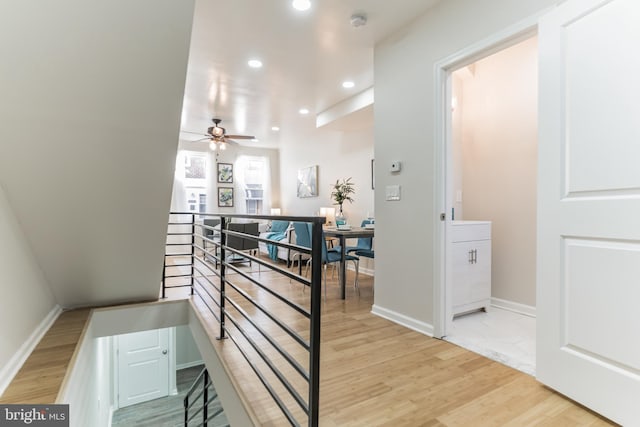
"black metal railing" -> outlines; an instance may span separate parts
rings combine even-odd
[[[208,423],[213,421],[217,425],[222,425],[223,421],[216,418],[224,417],[224,411],[218,400],[218,395],[210,379],[207,369],[205,367],[198,376],[188,391],[184,399],[184,427],[195,426],[202,426],[207,427]],[[212,404],[216,406],[211,408]]]
[[[162,284],[162,296],[171,288],[190,287],[192,294],[204,303],[219,325],[218,339],[229,338],[291,425],[317,426],[319,417],[321,271],[322,227],[324,217],[307,217],[225,214],[179,213],[170,214]],[[300,247],[288,241],[273,241],[234,226],[239,221],[245,222],[270,221],[276,220],[311,223],[312,248]],[[273,245],[304,255],[311,260],[311,277],[307,278],[260,256],[258,249],[260,243]],[[299,283],[311,292],[292,293],[290,284]],[[239,266],[238,260],[249,262],[249,268]],[[257,274],[251,267],[254,263],[259,266]],[[288,286],[280,285],[286,281]]]

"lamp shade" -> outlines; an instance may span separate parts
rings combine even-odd
[[[331,224],[335,222],[335,208],[333,207],[321,207],[320,210],[320,216],[325,217],[326,219],[326,224]]]

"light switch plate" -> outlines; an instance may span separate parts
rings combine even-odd
[[[387,186],[386,187],[386,200],[389,201],[396,201],[400,200],[400,185],[389,185]]]

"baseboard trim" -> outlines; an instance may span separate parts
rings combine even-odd
[[[359,274],[364,274],[370,276],[374,276],[375,272],[375,270],[373,269],[360,267],[359,270]],[[347,270],[349,270],[355,272],[355,269],[352,264],[350,264],[347,266]],[[337,263],[336,266],[338,265]]]
[[[491,306],[494,307],[514,312],[520,314],[535,318],[536,316],[536,307],[523,304],[507,300],[491,297]]]
[[[378,316],[386,319],[420,333],[433,337],[434,333],[433,325],[415,319],[394,311],[379,306],[374,304],[372,307],[371,313]]]
[[[60,305],[55,305],[53,308],[40,323],[8,362],[0,371],[0,396],[3,395],[6,389],[47,331],[53,324],[62,312]]]
[[[200,361],[195,361],[176,365],[176,371],[192,367],[201,365],[204,367],[205,362],[203,361],[205,360],[198,360]]]

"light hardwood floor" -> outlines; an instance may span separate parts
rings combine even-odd
[[[359,296],[352,286],[352,276],[350,271],[346,301],[340,300],[337,280],[329,280],[328,297],[322,308],[320,425],[325,426],[595,426],[615,425],[543,386],[530,376],[444,341],[431,338],[376,316],[370,313],[373,300],[373,278],[361,275]],[[288,425],[230,341],[226,339],[219,347],[235,375],[262,426]],[[264,291],[257,291],[238,275],[234,280],[238,286],[254,296],[287,320],[287,324],[306,336],[307,322],[267,296]],[[261,274],[253,273],[301,305],[309,305],[309,293],[287,279],[276,278],[263,270]],[[257,314],[262,326],[273,334],[279,341],[303,366],[307,367],[306,354],[263,315]],[[302,395],[306,397],[306,386],[258,334],[250,334],[293,382]],[[303,425],[305,418],[292,400],[285,397],[282,387],[275,386]],[[197,297],[193,303],[210,322],[215,322]],[[243,309],[256,315],[255,307],[242,303]],[[210,332],[213,340],[218,334],[215,325]],[[235,291],[229,291],[232,298],[239,298]],[[265,372],[264,364],[258,363]]]
[[[340,300],[337,281],[330,278],[328,297],[322,307],[322,330],[320,424],[326,426],[602,426],[613,424],[543,386],[532,377],[444,341],[433,339],[371,314],[373,278],[361,275],[359,296],[354,290],[350,271],[346,301]],[[48,403],[53,402],[88,314],[87,310],[64,313],[40,344],[2,398],[2,403]],[[253,374],[231,340],[217,341],[218,327],[208,310],[196,296],[191,303],[209,323],[207,328],[213,343],[234,373],[236,382],[242,390],[261,426],[289,425]],[[307,321],[275,301],[263,291],[257,291],[238,275],[233,282],[286,319],[288,325],[307,337]],[[309,291],[303,292],[300,286],[263,270],[261,274],[252,273],[302,305],[309,304]],[[306,353],[263,315],[257,315],[261,325],[272,333],[303,366],[307,366]],[[250,335],[289,377],[302,395],[306,396],[306,385],[254,331]],[[284,398],[302,425],[306,424],[304,417],[291,398]],[[242,303],[244,310],[255,314],[255,307]],[[186,295],[187,289],[173,290]],[[237,292],[229,291],[233,298],[238,298]],[[282,395],[282,387],[275,386]],[[238,320],[239,315],[230,310]]]
[[[36,404],[54,403],[58,394],[68,367],[89,315],[90,309],[64,311],[44,336],[12,381],[0,399],[1,404],[15,404],[19,403]]]

